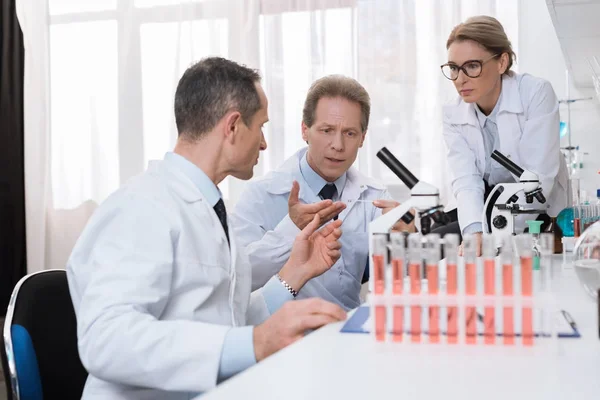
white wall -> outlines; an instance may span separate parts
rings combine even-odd
[[[565,99],[567,94],[566,79],[566,65],[561,49],[548,9],[544,0],[520,0],[520,6],[518,56],[518,69],[521,73],[525,72],[550,80],[559,99]],[[586,190],[589,196],[595,197],[596,189],[600,188],[600,121],[600,102],[596,96],[593,88],[577,88],[571,85],[569,98],[576,98],[594,96],[593,100],[579,102],[571,104],[572,136],[572,145],[579,145],[582,150],[590,154],[585,157],[581,187]],[[561,120],[567,122],[567,105],[561,105]],[[568,144],[565,136],[562,141],[561,146],[565,148]]]

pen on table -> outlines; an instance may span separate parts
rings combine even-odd
[[[565,310],[561,310],[561,312],[567,322],[576,333],[578,331],[577,326],[575,322],[572,318],[570,314]]]

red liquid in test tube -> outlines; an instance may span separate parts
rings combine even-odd
[[[477,334],[476,330],[477,318],[476,308],[473,306],[467,306],[466,309],[466,340],[467,344],[475,344]],[[466,295],[476,295],[476,263],[467,263],[465,266],[465,277],[466,281],[465,283]]]
[[[404,307],[399,305],[394,305],[393,310],[393,341],[398,342],[402,342],[403,331]],[[392,260],[393,276],[393,294],[398,294],[398,295],[403,293],[403,278],[404,273],[403,268],[403,260],[399,258],[395,258]]]
[[[385,288],[385,280],[384,273],[385,261],[383,255],[373,255],[374,277],[374,291],[375,295],[383,295]],[[386,310],[384,305],[375,305],[375,333],[377,341],[385,341],[386,317]]]
[[[473,300],[470,296],[476,295],[477,274],[476,265],[476,247],[478,243],[475,236],[469,234],[464,236],[463,243],[463,248],[465,264],[465,292],[467,296],[467,301]],[[475,306],[467,306],[465,311],[466,327],[466,344],[475,344],[477,341],[477,314]]]
[[[531,297],[533,293],[533,281],[532,272],[533,260],[531,256],[520,257],[521,263],[521,277],[522,295],[524,296]],[[533,345],[534,334],[533,329],[533,311],[531,307],[524,307],[522,311],[522,319],[523,331],[522,336],[523,340],[523,344],[529,346]]]
[[[503,309],[503,340],[504,344],[514,344],[514,316],[513,307],[509,307],[505,306]],[[514,296],[513,285],[513,267],[512,263],[509,264],[505,262],[502,267],[502,272],[503,280],[502,284],[504,296]]]
[[[420,342],[421,338],[421,306],[411,306],[411,342]],[[411,262],[408,267],[409,271],[410,285],[410,294],[419,294],[421,291],[421,281],[420,272],[421,264]]]
[[[439,306],[430,306],[429,313],[429,330],[430,342],[434,343],[438,343],[440,339],[439,322]],[[439,294],[438,281],[438,264],[427,265],[428,294]]]
[[[495,344],[495,308],[491,306],[486,306],[484,309],[484,342],[487,344]],[[493,296],[495,293],[495,260],[486,258],[484,261],[484,294],[487,296]]]
[[[436,298],[431,296],[439,295],[439,278],[438,274],[440,257],[440,234],[430,234],[426,236],[426,251],[425,255],[428,287],[428,294],[432,300]],[[430,302],[429,309],[428,329],[429,333],[429,343],[440,343],[440,309],[435,300]]]
[[[455,234],[447,234],[444,238],[445,243],[444,250],[446,261],[446,295],[457,295],[457,283],[458,279],[457,266],[457,258],[459,237]],[[458,307],[454,306],[447,306],[447,342],[450,344],[458,344]]]
[[[486,296],[486,300],[492,299],[495,294],[495,259],[497,251],[495,239],[493,235],[484,235],[482,242],[482,249],[484,260],[484,295]],[[495,344],[495,307],[487,304],[484,308],[484,344]]]
[[[447,329],[448,343],[454,344],[458,343],[458,307],[454,306],[450,306],[448,309],[448,327]],[[452,295],[457,295],[457,264],[447,264],[447,294]]]

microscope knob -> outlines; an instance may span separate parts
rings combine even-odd
[[[506,227],[508,222],[506,218],[505,217],[501,215],[497,215],[493,220],[492,222],[494,227],[498,229],[502,229]]]
[[[518,201],[518,195],[515,194],[513,195],[509,198],[508,203],[514,203]]]

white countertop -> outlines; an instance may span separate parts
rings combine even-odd
[[[570,312],[578,326],[582,339],[559,339],[554,346],[527,348],[516,346],[485,346],[377,343],[371,335],[339,333],[343,323],[331,324],[318,330],[202,396],[202,400],[233,399],[363,399],[392,398],[421,399],[507,399],[600,399],[600,340],[598,336],[597,306],[584,292],[571,268],[564,270],[562,289],[559,295],[560,306]]]

